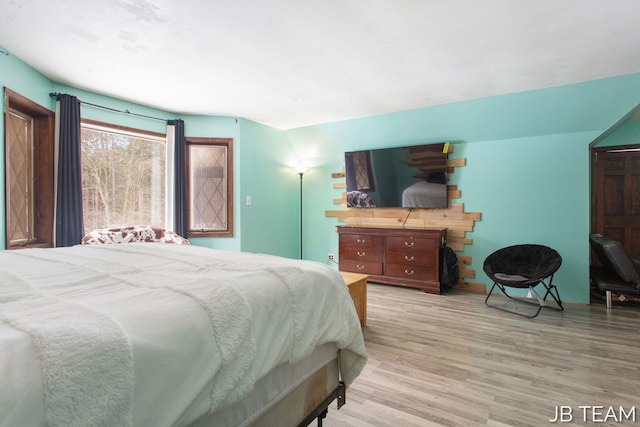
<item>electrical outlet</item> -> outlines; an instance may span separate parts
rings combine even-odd
[[[328,255],[328,259],[329,261],[333,261],[335,259],[335,255],[333,253],[329,253]]]

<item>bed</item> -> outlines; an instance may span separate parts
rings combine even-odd
[[[194,426],[296,425],[308,423],[325,409],[333,398],[343,399],[344,390],[360,373],[367,360],[359,319],[340,273],[324,264],[265,255],[229,252],[189,245],[135,242],[127,244],[79,245],[67,248],[2,251],[0,257],[0,426]]]
[[[402,207],[407,208],[441,208],[447,206],[447,185],[445,184],[422,181],[419,181],[404,189],[402,195]]]

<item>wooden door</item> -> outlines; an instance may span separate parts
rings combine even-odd
[[[602,234],[612,239],[620,241],[634,258],[640,259],[640,145],[631,146],[611,147],[592,150],[592,172],[593,176],[592,199],[592,231]]]

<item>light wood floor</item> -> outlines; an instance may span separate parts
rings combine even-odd
[[[635,411],[636,422],[640,423],[640,310],[637,304],[614,308],[609,315],[603,305],[565,304],[565,312],[544,309],[536,319],[527,319],[486,307],[483,294],[460,291],[438,296],[407,288],[369,284],[367,326],[363,328],[369,359],[364,371],[347,391],[347,404],[338,411],[333,403],[323,426],[533,426],[552,425],[549,420],[556,417],[556,406],[568,406],[572,409],[573,424],[584,424],[583,414],[592,422],[595,413],[589,408],[582,410],[579,406],[603,406],[595,420],[607,420],[599,425],[620,425],[619,420]],[[626,418],[622,424],[634,424]],[[609,411],[615,409],[616,419]]]

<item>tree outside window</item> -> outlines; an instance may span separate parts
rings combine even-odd
[[[85,232],[100,228],[109,228],[133,225],[154,225],[165,226],[166,135],[159,134],[83,120],[81,134],[82,148],[83,203]]]

